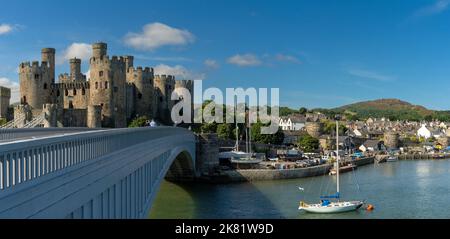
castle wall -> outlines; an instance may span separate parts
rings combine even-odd
[[[72,82],[70,83],[58,83],[53,85],[52,90],[52,94],[56,96],[54,96],[54,102],[65,109],[73,108],[76,109],[87,109],[88,104],[89,100],[89,91],[90,89],[89,82]]]
[[[89,105],[87,111],[87,127],[92,128],[100,128],[101,126],[101,106],[97,105]]]
[[[175,87],[175,77],[168,75],[155,75],[154,80],[154,91],[155,98],[154,96],[156,106],[154,111],[157,118],[166,124],[172,124],[171,117],[171,111],[173,104],[171,100],[171,95]]]
[[[142,67],[137,67],[136,69],[132,68],[128,68],[127,73],[127,82],[132,84],[135,88],[132,96],[134,103],[134,110],[133,114],[136,116],[146,116],[149,118],[153,118],[154,98],[154,88],[153,84],[154,78],[154,73],[152,68],[147,67],[143,69]]]
[[[87,127],[87,109],[64,109],[63,112],[63,119],[62,124],[63,122],[64,127]]]
[[[0,86],[0,118],[9,119],[9,110],[11,94],[11,90],[8,88]]]
[[[134,103],[134,97],[136,93],[135,92],[135,88],[134,84],[130,83],[127,83],[126,88],[126,117],[128,122],[135,116]]]

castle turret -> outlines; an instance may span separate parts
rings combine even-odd
[[[125,56],[123,57],[125,61],[125,66],[128,73],[129,68],[134,66],[134,57],[132,56]]]
[[[384,144],[389,148],[393,149],[397,149],[399,146],[399,135],[398,133],[393,131],[389,131],[384,134]]]
[[[33,112],[34,117],[42,112],[42,108],[44,104],[52,102],[51,86],[54,82],[54,68],[52,68],[52,64],[44,61],[40,65],[38,61],[35,61],[30,64],[29,62],[20,63],[19,68],[19,80],[20,82],[21,104],[28,104],[31,108]],[[52,60],[50,53],[44,57],[49,57],[43,59]]]
[[[72,81],[85,81],[85,76],[84,78],[81,72],[81,59],[73,58],[74,59],[70,59],[70,77]]]
[[[54,84],[55,80],[55,56],[56,50],[53,48],[43,48],[41,51],[41,58],[42,62],[47,62],[49,70],[49,75],[50,79]]]
[[[107,55],[107,44],[102,42],[98,42],[100,43],[95,43],[92,45],[93,53],[93,57],[96,58],[101,58]]]

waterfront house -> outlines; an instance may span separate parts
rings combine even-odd
[[[358,148],[363,152],[372,152],[385,151],[386,149],[385,145],[384,147],[384,142],[379,140],[367,140]]]
[[[432,136],[432,132],[429,130],[425,124],[422,124],[421,128],[417,130],[417,135],[418,137],[422,137],[426,139],[430,138]]]

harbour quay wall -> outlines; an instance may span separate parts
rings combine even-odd
[[[450,159],[450,154],[446,153],[447,154],[401,154],[398,156],[399,160],[422,160],[441,159]]]
[[[290,179],[310,177],[323,175],[328,174],[332,166],[333,165],[327,164],[317,166],[305,168],[287,169],[256,169],[238,170],[234,170],[224,171],[225,175],[226,175],[229,182],[239,182],[260,181],[271,180],[286,179]]]
[[[352,161],[352,163],[359,167],[360,166],[371,164],[375,163],[374,162],[375,157],[365,157]]]

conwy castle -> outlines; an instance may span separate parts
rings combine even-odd
[[[172,107],[176,102],[171,100],[172,92],[182,87],[187,88],[193,96],[193,81],[187,80],[175,80],[175,76],[167,75],[155,75],[152,67],[133,67],[133,56],[107,56],[107,43],[96,43],[92,45],[93,54],[89,62],[90,66],[89,81],[81,71],[81,60],[76,58],[70,60],[70,73],[61,74],[55,83],[55,49],[51,48],[42,49],[41,63],[37,61],[21,63],[19,67],[20,95],[20,105],[14,107],[14,121],[18,119],[25,124],[39,117],[43,118],[43,127],[88,127],[92,128],[103,127],[119,128],[127,126],[127,122],[139,116],[146,116],[150,119],[154,119],[165,124],[171,124],[170,112]]]

